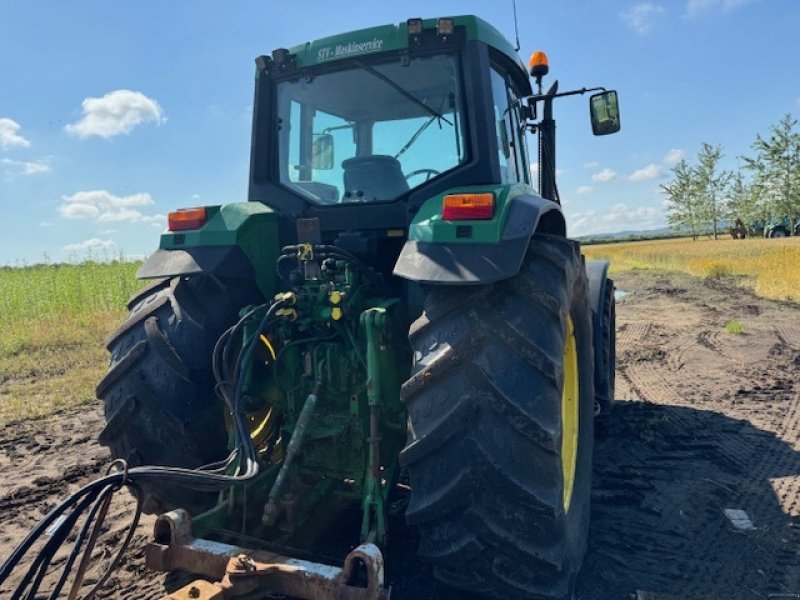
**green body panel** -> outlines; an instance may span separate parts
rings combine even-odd
[[[423,204],[409,227],[409,240],[421,242],[468,244],[486,243],[495,244],[500,243],[508,217],[512,199],[517,196],[536,194],[532,187],[524,184],[505,184],[497,185],[468,186],[453,188],[428,200]],[[470,193],[486,193],[491,191],[495,196],[495,207],[493,219],[487,220],[469,220],[447,221],[442,218],[442,207],[444,196],[451,194]],[[471,237],[459,237],[458,227],[471,226]]]
[[[409,49],[408,36],[406,21],[396,25],[386,25],[359,30],[320,39],[290,48],[290,53],[296,55],[297,66],[301,68],[335,61],[384,52]],[[507,55],[525,71],[525,68],[513,46],[490,24],[475,16],[467,15],[454,17],[456,27],[464,26],[467,39],[481,41]],[[436,28],[436,19],[425,19],[424,24],[425,29]]]
[[[279,252],[278,215],[272,209],[261,203],[253,202],[245,202],[206,207],[208,222],[197,230],[167,232],[161,235],[159,248],[163,250],[185,250],[198,247],[231,246],[238,246],[250,260],[254,269],[256,282],[262,293],[267,297],[271,296],[275,289],[276,270],[275,265]]]

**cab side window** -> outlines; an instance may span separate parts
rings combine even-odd
[[[498,144],[498,155],[501,173],[501,183],[529,183],[530,176],[525,149],[524,134],[520,126],[520,118],[518,102],[518,97],[507,78],[492,67],[491,74],[491,80],[495,122]]]

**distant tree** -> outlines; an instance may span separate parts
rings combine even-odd
[[[732,174],[731,172],[720,168],[720,161],[723,156],[721,145],[713,146],[703,141],[697,157],[698,164],[693,170],[697,194],[699,218],[701,222],[711,223],[713,231],[714,239],[718,239],[718,223],[725,215],[723,203]]]
[[[771,127],[769,139],[765,139],[758,135],[752,147],[756,154],[753,158],[743,157],[747,169],[753,173],[754,184],[761,196],[760,200],[764,207],[765,217],[790,217],[793,231],[800,212],[800,133],[794,129],[799,122],[787,113],[777,124]]]
[[[725,213],[726,217],[732,219],[739,218],[746,224],[765,218],[764,212],[765,208],[763,203],[760,200],[759,187],[755,184],[746,181],[740,170],[732,175],[730,186],[728,187],[727,201],[725,204]]]
[[[668,183],[660,186],[669,203],[666,210],[668,223],[672,228],[687,230],[691,232],[693,239],[697,239],[698,222],[697,190],[693,173],[686,160],[682,159],[671,169],[674,178]]]

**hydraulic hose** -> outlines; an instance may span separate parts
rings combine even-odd
[[[48,598],[55,600],[63,588],[83,546],[87,543],[84,553],[90,553],[109,503],[114,493],[125,486],[136,498],[136,511],[127,534],[109,567],[84,600],[91,599],[110,576],[129,544],[141,515],[142,492],[139,483],[146,481],[171,484],[203,492],[219,492],[255,477],[259,472],[258,456],[251,437],[242,399],[243,371],[251,364],[260,335],[277,319],[276,312],[289,304],[287,300],[279,300],[270,305],[253,308],[218,340],[212,357],[218,392],[232,414],[235,450],[226,458],[197,469],[159,466],[145,466],[128,469],[124,460],[113,461],[121,470],[106,475],[82,487],[49,512],[31,531],[0,566],[0,585],[7,579],[33,545],[53,526],[50,536],[11,596],[12,600],[34,599],[55,554],[67,538],[84,513],[88,512],[59,578]],[[226,381],[223,360],[246,323],[261,317],[256,332],[241,350],[235,363],[232,386]],[[79,572],[69,596],[74,598],[82,578]],[[237,474],[229,475],[228,471],[238,459]],[[88,555],[80,560],[80,569],[82,573],[88,561]]]

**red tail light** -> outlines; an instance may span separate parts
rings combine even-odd
[[[445,196],[443,202],[442,218],[445,220],[487,220],[492,219],[494,211],[495,202],[493,193],[478,193],[476,194],[453,194]]]
[[[205,206],[204,207],[188,208],[179,209],[168,214],[168,231],[180,231],[197,229],[206,223],[207,218]]]

